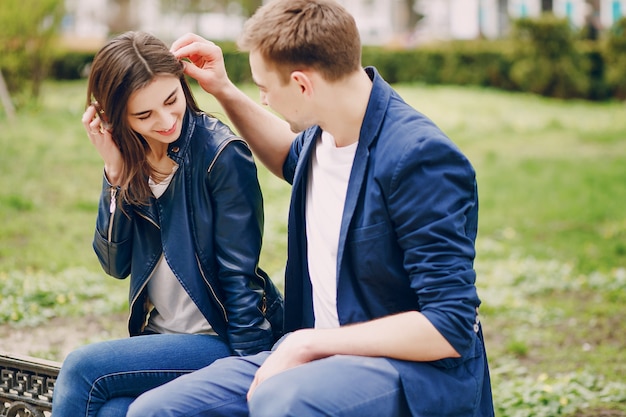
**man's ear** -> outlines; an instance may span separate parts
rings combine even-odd
[[[298,70],[291,73],[291,78],[299,87],[302,94],[309,96],[313,93],[313,83],[309,73],[302,71]]]

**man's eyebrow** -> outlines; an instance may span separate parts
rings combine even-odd
[[[177,92],[178,91],[178,87],[176,87],[167,97],[164,101],[165,102],[169,101]],[[146,111],[142,111],[135,113],[131,113],[131,116],[138,116],[143,115],[150,112],[152,110],[144,110]]]

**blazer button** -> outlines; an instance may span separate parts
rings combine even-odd
[[[174,146],[171,150],[173,153],[178,153],[180,149],[178,146]]]

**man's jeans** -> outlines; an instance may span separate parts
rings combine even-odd
[[[172,334],[154,334],[96,343],[82,347],[70,353],[64,361],[55,385],[52,409],[53,417],[123,417],[134,398],[146,391],[168,382],[180,376],[209,365],[215,360],[230,355],[230,348],[218,336],[208,335]]]
[[[176,416],[269,417],[349,416],[358,417],[405,417],[409,415],[398,372],[387,359],[352,356],[333,356],[293,368],[271,377],[258,386],[250,402],[246,401],[246,394],[256,371],[271,352],[264,352],[259,354],[245,357],[232,357],[219,360],[210,366],[184,376],[148,392],[137,398],[129,408],[128,417],[172,417]]]

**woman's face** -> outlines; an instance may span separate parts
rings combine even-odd
[[[186,108],[186,99],[179,78],[173,75],[157,75],[147,86],[135,91],[130,95],[127,105],[127,114],[129,126],[145,138],[149,145],[168,144],[177,140],[180,135]]]

